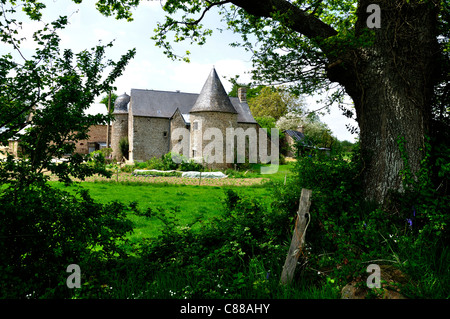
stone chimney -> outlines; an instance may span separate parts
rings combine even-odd
[[[238,97],[240,101],[241,102],[245,102],[247,101],[246,96],[247,88],[245,87],[242,87],[238,88]]]

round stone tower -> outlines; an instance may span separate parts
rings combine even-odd
[[[237,128],[237,112],[233,106],[215,70],[213,68],[199,95],[194,105],[190,111],[190,157],[208,164],[208,168],[219,169],[223,169],[231,167],[232,163],[227,163],[226,156],[227,147],[226,132],[227,128]]]
[[[115,101],[114,106],[114,120],[112,124],[112,128],[111,147],[113,151],[112,156],[117,160],[122,160],[122,153],[119,146],[120,140],[124,138],[128,139],[128,105],[130,101],[130,96],[125,93],[119,96]],[[128,159],[128,154],[126,154],[126,158]]]

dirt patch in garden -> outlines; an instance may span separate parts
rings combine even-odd
[[[267,178],[203,178],[201,180],[198,178],[174,177],[154,177],[134,176],[129,173],[120,173],[118,177],[114,173],[111,178],[107,178],[100,176],[92,176],[85,179],[88,182],[104,181],[117,182],[128,182],[151,183],[163,183],[185,185],[217,186],[250,186],[263,184],[270,180]],[[56,176],[52,176],[50,180],[57,180]],[[81,181],[78,179],[74,179],[74,181]]]

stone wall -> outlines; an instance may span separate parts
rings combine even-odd
[[[133,126],[132,139],[130,139],[130,149],[131,153],[130,160],[137,161],[146,161],[154,157],[160,157],[169,152],[169,146],[170,120],[166,118],[155,118],[149,117],[133,116],[132,122]]]
[[[177,133],[177,136],[174,136],[174,131],[179,128],[183,129],[187,129],[186,124],[181,114],[178,109],[177,109],[170,122],[170,139],[169,143],[170,143],[169,149],[171,150],[175,148],[176,149],[178,154],[185,155],[183,156],[189,157],[189,138],[187,141],[186,147],[182,147],[183,140],[184,140],[183,136],[179,136]]]
[[[295,142],[293,138],[289,135],[286,132],[285,134],[285,138],[284,142],[287,146],[287,151],[286,156],[290,157],[294,157],[297,155],[296,152]]]
[[[208,168],[217,169],[223,169],[231,167],[231,163],[226,163],[226,152],[227,148],[226,137],[226,128],[237,128],[237,114],[230,113],[208,112],[196,112],[190,114],[191,129],[190,127],[191,134],[190,141],[190,157],[196,159],[202,158],[207,164]],[[223,139],[222,138],[223,152],[221,157],[219,153],[206,151],[209,144],[218,137],[211,136],[211,139],[206,139],[209,137],[204,134],[208,128],[215,128],[221,131]],[[211,153],[214,157],[206,158],[208,153]]]
[[[254,130],[255,134],[256,132],[255,137],[251,136],[246,136],[245,139],[245,159],[246,161],[250,161],[250,152],[251,150],[252,154],[251,162],[254,163],[255,161],[253,153],[254,153],[256,149],[256,163],[260,162],[259,157],[259,128],[258,124],[244,123],[238,123],[236,127],[241,128],[244,130],[244,134],[247,132],[251,132],[251,130]],[[256,140],[255,142],[251,139],[255,138]],[[234,144],[237,144],[236,140]],[[247,129],[251,129],[250,131]],[[236,145],[235,148],[237,147]],[[237,153],[237,148],[236,151]]]
[[[119,147],[119,143],[121,138],[128,137],[128,113],[117,113],[113,115],[116,117],[111,126],[112,130],[111,135],[111,147],[113,151],[112,156],[117,160],[121,160],[121,152]]]

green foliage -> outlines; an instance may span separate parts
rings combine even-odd
[[[90,265],[124,255],[124,250],[119,247],[128,232],[132,230],[131,223],[125,219],[125,206],[115,202],[103,205],[95,203],[86,191],[81,190],[75,195],[49,187],[49,171],[66,184],[71,183],[73,177],[83,179],[94,174],[111,175],[106,169],[103,152],[96,152],[92,162],[86,163],[91,157],[74,153],[76,141],[87,139],[90,126],[105,123],[111,116],[86,115],[85,111],[101,93],[110,91],[114,82],[122,73],[127,63],[136,53],[132,49],[117,61],[105,60],[105,52],[112,44],[101,45],[76,53],[59,47],[60,39],[58,34],[68,23],[67,17],[61,17],[35,31],[32,36],[35,48],[33,55],[27,58],[21,50],[22,42],[21,31],[23,22],[17,20],[16,8],[22,8],[29,20],[40,21],[45,5],[37,1],[0,1],[0,39],[6,50],[15,51],[16,55],[5,54],[0,57],[0,144],[7,145],[10,139],[19,140],[24,157],[16,159],[10,154],[0,162],[0,214],[2,222],[0,226],[0,298],[31,298],[51,296],[60,297],[69,295],[65,283],[67,266],[74,263],[86,268]],[[54,161],[68,155],[67,161]]]
[[[105,105],[107,110],[108,110],[108,106],[110,102],[110,112],[113,113],[114,111],[114,103],[118,96],[116,93],[111,93],[111,101],[109,101],[109,94],[103,97],[102,98],[100,102],[100,103]]]
[[[258,96],[252,98],[248,101],[250,109],[253,115],[257,117],[272,117],[276,120],[282,116],[287,113],[287,106],[285,102],[282,97],[277,90],[269,87],[264,87]]]
[[[172,171],[168,172],[164,171],[150,171],[147,170],[143,171],[134,171],[133,174],[135,176],[151,176],[170,177],[174,176],[177,177],[181,177],[182,173],[183,172],[176,171]]]
[[[119,148],[121,156],[121,160],[124,156],[128,161],[129,151],[129,145],[128,138],[126,137],[122,137],[119,141]]]
[[[271,132],[271,128],[275,128],[276,126],[276,119],[270,116],[260,116],[262,117],[255,116],[255,119],[261,127],[262,128],[266,128],[269,135],[270,137]]]
[[[199,163],[198,163],[191,159],[192,160],[186,160],[181,162],[179,168],[182,171],[202,171],[205,169],[203,165]]]
[[[276,127],[282,130],[297,130],[300,125],[303,129],[303,133],[305,136],[304,144],[318,147],[322,147],[331,148],[335,142],[336,139],[332,136],[332,133],[327,124],[321,122],[319,117],[315,113],[311,113],[306,116],[302,114],[292,112],[285,115],[279,119],[276,123]]]
[[[110,158],[113,151],[112,148],[108,148],[106,147],[101,149],[100,150],[101,154],[102,153],[105,158],[105,159],[109,159]]]
[[[246,94],[247,100],[248,100],[259,95],[261,91],[264,87],[263,85],[260,85],[252,88],[250,84],[239,84],[236,79],[233,78],[229,80],[233,85],[231,91],[227,94],[231,97],[238,97],[238,90],[240,87],[244,87],[247,89]]]
[[[66,296],[69,291],[65,285],[65,281],[67,277],[66,269],[69,264],[78,264],[83,269],[89,269],[90,265],[100,261],[125,256],[125,251],[120,247],[125,241],[125,235],[133,230],[132,225],[126,218],[126,206],[117,202],[112,202],[108,204],[98,204],[89,195],[87,191],[81,189],[74,195],[51,187],[47,185],[31,185],[25,188],[17,189],[10,187],[3,190],[0,199],[0,214],[2,222],[0,228],[0,283],[1,287],[0,298],[38,298],[49,294],[53,297],[60,296]],[[62,289],[54,290],[59,285]]]
[[[168,170],[193,171],[203,171],[204,169],[203,165],[185,157],[177,154],[173,154],[170,152],[165,154],[161,158],[153,157],[146,162],[136,163],[135,162],[134,166],[128,168],[128,170],[137,169],[145,169]],[[174,158],[176,159],[174,162]]]
[[[168,271],[182,270],[187,274],[194,274],[198,281],[191,283],[190,294],[192,298],[206,298],[239,297],[243,291],[252,291],[266,297],[270,296],[271,292],[260,287],[265,285],[263,278],[267,277],[268,270],[264,271],[258,280],[249,280],[250,268],[254,267],[257,259],[264,254],[265,266],[274,269],[274,273],[278,272],[277,260],[285,253],[286,247],[282,246],[283,237],[278,235],[284,232],[286,225],[289,221],[284,215],[270,213],[259,201],[249,197],[242,196],[231,190],[226,190],[225,195],[223,216],[207,221],[203,221],[200,215],[193,223],[183,226],[179,225],[177,218],[178,208],[158,212],[158,217],[164,225],[162,235],[156,240],[144,247],[142,257],[148,262],[150,267],[157,267],[161,270]],[[196,232],[191,228],[195,223],[199,223],[200,228]],[[212,273],[218,277],[207,275]],[[270,278],[276,282],[276,278]]]
[[[275,121],[289,112],[293,112],[297,114],[304,113],[305,109],[304,103],[302,99],[290,93],[286,87],[271,87],[265,86],[260,89],[257,95],[247,98],[250,109],[252,112],[253,116],[261,118],[274,118]]]
[[[173,170],[177,169],[179,165],[172,159],[172,153],[170,152],[165,154],[162,157],[162,163],[165,170]]]
[[[111,117],[100,115],[86,115],[85,111],[102,92],[110,90],[112,84],[122,73],[125,66],[135,53],[132,49],[117,61],[105,60],[105,51],[113,44],[99,45],[91,49],[75,53],[68,49],[62,50],[59,46],[60,39],[57,33],[67,25],[67,17],[60,17],[55,21],[34,32],[33,39],[36,47],[34,55],[26,59],[20,49],[22,40],[19,28],[12,30],[15,25],[21,25],[22,21],[16,21],[16,7],[9,7],[4,1],[1,6],[5,14],[1,15],[2,42],[6,45],[6,49],[16,51],[18,58],[14,58],[11,54],[1,55],[0,60],[0,84],[2,89],[0,96],[0,112],[2,116],[0,123],[0,144],[7,145],[9,139],[19,140],[24,159],[14,161],[8,156],[6,163],[1,168],[0,177],[2,182],[13,180],[27,184],[43,177],[41,172],[48,170],[66,182],[70,181],[70,176],[81,178],[95,173],[89,165],[80,165],[86,158],[78,154],[74,154],[75,142],[88,138],[89,126],[104,123]],[[26,13],[31,20],[40,19],[40,12],[45,6],[35,1],[27,1],[22,4],[27,8]],[[50,160],[53,158],[62,158],[69,154],[67,162],[59,163]],[[103,76],[104,72],[108,67],[110,72]],[[104,170],[96,173],[108,174]]]
[[[450,233],[449,229],[450,221],[449,211],[450,207],[450,149],[447,142],[441,143],[437,143],[428,138],[422,150],[423,156],[419,172],[414,176],[411,171],[405,149],[405,139],[400,137],[398,142],[404,161],[404,168],[401,172],[405,192],[401,196],[397,196],[398,202],[393,204],[402,214],[406,215],[411,226],[418,235],[418,241],[428,242],[432,240],[447,242],[450,240]]]
[[[104,153],[101,151],[100,150],[92,152],[88,155],[90,155],[90,160],[94,162],[96,164],[100,165],[104,165],[106,162]]]
[[[308,157],[298,158],[294,170],[296,177],[284,186],[274,187],[274,208],[294,214],[297,209],[301,188],[313,189],[313,193],[310,211],[312,220],[308,228],[305,259],[305,271],[312,269],[319,270],[321,275],[335,280],[335,285],[341,286],[356,278],[361,278],[370,262],[392,263],[410,276],[411,281],[402,287],[402,294],[411,297],[429,297],[446,298],[450,295],[446,287],[450,281],[450,275],[445,265],[450,261],[448,250],[449,197],[448,192],[448,160],[449,152],[445,145],[437,145],[433,147],[427,143],[424,149],[425,156],[418,176],[413,176],[406,165],[403,173],[405,184],[405,192],[391,197],[396,199],[382,207],[362,200],[360,176],[364,166],[357,147],[350,159],[339,157]],[[400,139],[401,149],[405,146]]]

